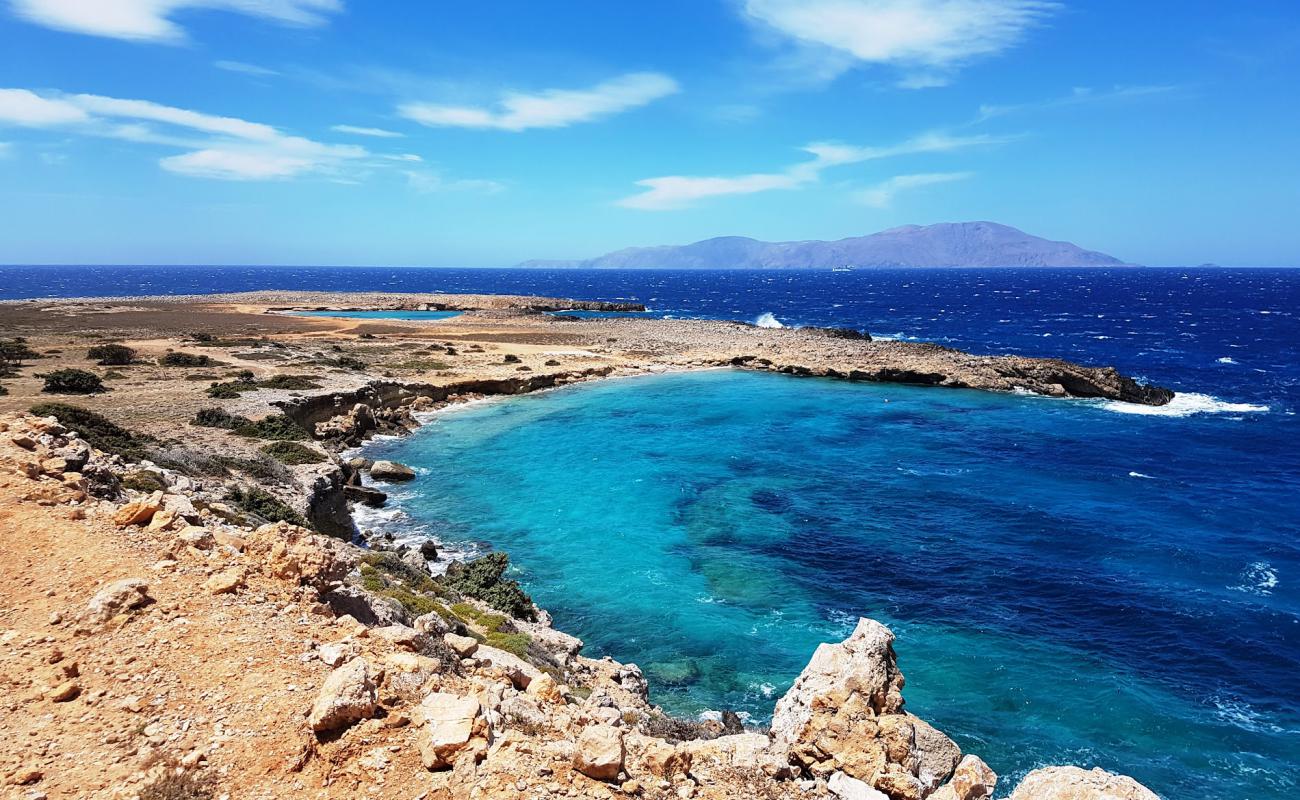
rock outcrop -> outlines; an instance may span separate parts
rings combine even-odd
[[[372,675],[371,667],[364,658],[355,658],[342,666],[337,668],[327,677],[311,710],[308,722],[312,730],[318,733],[331,731],[348,726],[373,715],[378,707],[376,676]]]
[[[861,619],[852,634],[840,644],[821,644],[792,687],[777,704],[772,723],[773,746],[786,752],[789,762],[802,773],[825,779],[839,772],[895,800],[920,800],[951,776],[961,751],[948,737],[903,711],[903,675],[898,669],[893,648],[894,635],[888,628],[873,620]]]
[[[1130,777],[1113,774],[1099,768],[1087,770],[1071,766],[1053,766],[1032,771],[1024,778],[1012,793],[1010,800],[1160,800],[1157,795]]]

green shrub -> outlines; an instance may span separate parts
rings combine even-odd
[[[522,589],[518,582],[503,575],[510,563],[506,553],[496,552],[463,564],[454,564],[449,569],[444,580],[445,585],[465,595],[482,601],[494,608],[518,619],[535,620],[535,612],[531,599]]]
[[[179,367],[207,367],[220,366],[222,363],[206,355],[181,352],[167,352],[159,361],[160,366]]]
[[[306,527],[306,520],[292,508],[264,490],[254,487],[236,486],[228,499],[242,510],[271,522],[283,521]]]
[[[146,457],[145,446],[152,441],[151,437],[124,429],[98,414],[80,407],[58,402],[47,402],[32,406],[29,411],[36,416],[54,416],[66,427],[77,432],[91,446],[108,453],[117,454],[131,460],[139,460]]]
[[[295,441],[309,438],[308,433],[295,422],[283,414],[277,414],[255,421],[240,425],[234,429],[235,433],[241,436],[277,441]]]
[[[105,391],[102,380],[99,376],[89,371],[73,368],[64,368],[42,375],[44,382],[43,392],[58,394],[92,394]]]
[[[277,441],[261,448],[261,452],[287,465],[300,465],[322,463],[328,460],[323,453],[294,441]]]
[[[166,491],[167,485],[159,474],[148,470],[138,470],[128,474],[122,480],[122,487],[145,493],[151,493],[155,491]]]
[[[228,470],[235,470],[264,483],[271,483],[284,484],[290,482],[292,477],[285,467],[277,461],[264,455],[259,455],[255,458],[244,458],[229,456],[217,456],[216,461],[224,468]]]
[[[7,339],[0,339],[0,375],[13,375],[18,368],[22,367],[25,360],[38,359],[42,356],[28,346],[25,339],[21,337]]]
[[[531,637],[525,633],[512,633],[494,632],[487,635],[486,644],[492,647],[509,652],[521,658],[526,658],[531,641]]]
[[[133,348],[120,344],[113,343],[93,346],[87,351],[87,358],[96,361],[99,365],[108,366],[123,366],[132,364],[135,360],[137,353]]]
[[[234,430],[244,425],[252,424],[248,418],[238,415],[233,415],[220,408],[212,407],[201,409],[190,423],[196,426]]]
[[[307,390],[321,388],[321,385],[313,380],[312,376],[304,375],[279,375],[256,383],[259,388],[287,390]]]
[[[213,383],[205,390],[207,395],[215,399],[234,399],[241,396],[242,392],[251,391],[255,388],[252,384],[248,384],[240,382],[225,382],[223,383]]]

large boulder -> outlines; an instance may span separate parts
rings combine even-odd
[[[143,525],[149,522],[157,512],[163,508],[163,491],[156,491],[144,498],[130,502],[120,508],[113,517],[114,523],[120,527],[127,527],[133,525]]]
[[[483,738],[486,746],[486,720],[481,717],[481,704],[478,699],[439,692],[435,692],[425,698],[415,712],[418,721],[423,723],[424,729],[419,741],[422,762],[426,769],[434,770],[451,766],[459,753],[467,747],[476,736]]]
[[[997,781],[997,776],[981,759],[973,755],[968,755],[963,758],[955,769],[949,782],[930,795],[930,800],[987,800],[992,797]]]
[[[894,800],[920,800],[949,778],[960,756],[960,749],[944,735],[902,709],[904,677],[897,667],[891,630],[873,620],[861,619],[852,634],[840,644],[821,644],[788,693],[777,703],[772,724],[773,745],[800,772],[825,779],[839,772]],[[857,791],[857,785],[840,780],[841,785]]]
[[[604,781],[615,781],[622,769],[626,753],[623,738],[623,731],[610,725],[593,725],[584,729],[578,739],[574,757],[574,766],[578,771],[591,778]]]
[[[378,707],[377,686],[378,676],[373,676],[368,662],[363,658],[357,657],[331,672],[324,682],[309,716],[309,724],[313,731],[320,733],[342,728],[373,716]]]
[[[406,465],[394,461],[382,460],[373,463],[370,470],[371,477],[375,480],[389,482],[399,482],[413,480],[416,476],[414,469]]]
[[[1013,792],[1009,800],[1160,800],[1156,794],[1130,777],[1114,774],[1098,768],[1087,770],[1071,766],[1054,766],[1035,770],[1026,775]]]
[[[413,625],[410,615],[397,599],[377,595],[357,586],[343,585],[320,595],[337,615],[352,617],[365,626]]]

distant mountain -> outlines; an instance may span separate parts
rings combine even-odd
[[[681,246],[630,247],[587,260],[535,260],[523,262],[520,267],[582,268],[773,269],[820,269],[844,267],[1067,267],[1122,266],[1126,263],[1104,253],[1085,250],[1073,244],[1038,238],[1012,227],[990,222],[968,222],[902,226],[866,236],[830,241],[765,242],[744,237],[719,237]]]

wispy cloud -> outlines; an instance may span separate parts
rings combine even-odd
[[[895,196],[899,193],[908,190],[932,185],[964,180],[973,176],[973,172],[952,172],[948,173],[930,173],[899,175],[856,193],[854,198],[864,204],[878,208],[886,208],[890,206]]]
[[[258,65],[244,62],[227,60],[219,60],[214,62],[212,66],[226,71],[248,75],[256,77],[267,77],[281,75],[279,71]]]
[[[1075,87],[1070,94],[1038,102],[1002,105],[982,105],[974,122],[983,122],[993,118],[1006,116],[1025,112],[1100,103],[1169,93],[1180,89],[1175,85],[1134,85],[1132,86],[1117,86],[1107,90],[1098,90],[1088,87]]]
[[[331,130],[340,133],[363,136],[382,138],[400,138],[405,136],[401,133],[372,127],[361,127],[344,124],[331,126]]]
[[[489,194],[501,191],[505,188],[503,184],[497,181],[481,179],[447,179],[437,172],[426,170],[411,170],[404,173],[408,183],[412,189],[420,193],[451,192],[475,192]]]
[[[897,85],[904,88],[924,88],[946,84],[953,73],[975,58],[997,54],[1017,44],[1029,30],[1061,6],[1050,0],[744,0],[743,8],[747,17],[777,32],[800,47],[825,54],[832,75],[858,63],[890,65],[903,73]]]
[[[0,89],[0,125],[47,129],[175,147],[190,151],[165,157],[158,162],[166,170],[191,176],[237,180],[261,180],[293,177],[312,172],[339,172],[346,164],[363,162],[372,155],[359,146],[327,144],[282,132],[274,126],[138,100],[85,94],[67,95],[39,95],[26,89]]]
[[[914,154],[950,152],[975,147],[1004,143],[1015,137],[982,135],[956,136],[942,132],[930,132],[890,146],[860,146],[829,142],[812,143],[801,149],[813,159],[792,165],[778,172],[749,174],[733,176],[664,176],[637,181],[637,185],[646,188],[643,192],[624,198],[617,203],[623,207],[644,210],[673,210],[688,207],[701,200],[718,196],[752,194],[769,191],[798,189],[818,181],[823,171],[834,167]]]
[[[406,118],[430,127],[459,127],[477,129],[492,129],[516,132],[534,128],[557,128],[590,121],[639,107],[679,91],[678,84],[670,77],[657,73],[633,73],[605,81],[587,89],[553,89],[534,94],[507,92],[493,108],[413,102],[401,105],[397,111]]]
[[[187,32],[170,18],[178,11],[193,9],[223,10],[266,19],[282,24],[296,26],[316,26],[325,24],[329,14],[343,10],[341,0],[9,0],[16,15],[33,23],[58,30],[133,41],[165,43],[177,43],[185,40]]]

